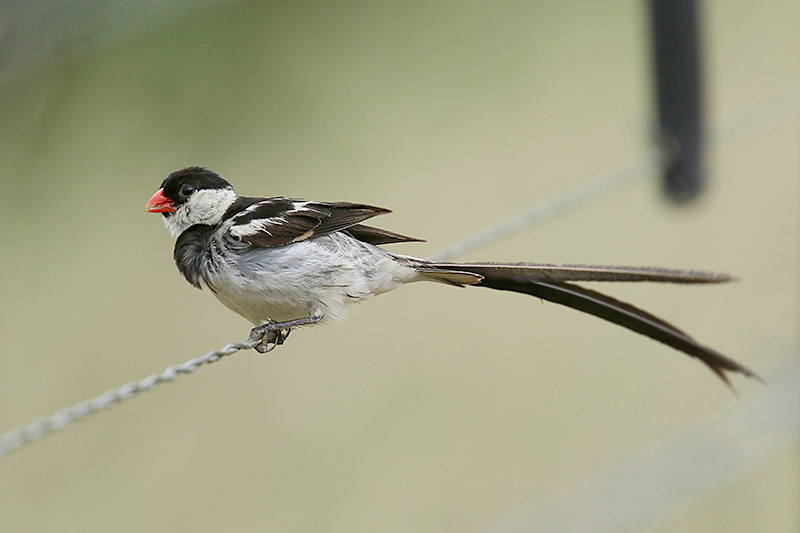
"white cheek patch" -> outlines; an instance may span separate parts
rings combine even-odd
[[[218,224],[231,204],[236,200],[236,193],[231,189],[203,189],[195,192],[184,205],[189,208],[190,212],[189,216],[193,219],[195,224]]]
[[[170,216],[164,217],[164,222],[172,236],[176,236],[193,225],[200,224],[215,225],[219,223],[227,210],[237,198],[233,189],[201,189],[192,194],[186,202],[178,207]]]

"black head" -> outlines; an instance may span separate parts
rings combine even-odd
[[[191,166],[173,172],[162,182],[163,194],[177,206],[185,202],[196,191],[206,189],[232,189],[232,185],[216,173],[203,167],[195,166]]]

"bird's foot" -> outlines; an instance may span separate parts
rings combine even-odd
[[[250,339],[259,341],[253,348],[260,353],[267,353],[271,351],[277,346],[283,344],[288,337],[291,331],[291,327],[281,327],[280,324],[274,324],[270,323],[265,325],[254,328],[251,331]]]
[[[313,324],[319,321],[322,317],[317,315],[283,322],[272,322],[253,328],[248,340],[255,342],[254,349],[260,353],[267,353],[274,349],[277,345],[282,345],[288,337],[294,327],[302,325]]]

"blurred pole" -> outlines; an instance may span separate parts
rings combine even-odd
[[[664,191],[670,199],[681,202],[695,198],[703,189],[703,131],[701,103],[701,77],[698,9],[697,0],[650,0],[659,124],[659,140],[669,158],[664,175]]]

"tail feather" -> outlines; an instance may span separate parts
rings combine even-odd
[[[440,263],[424,265],[428,271],[442,270],[450,274],[459,272],[481,276],[478,286],[527,294],[584,312],[626,328],[672,347],[703,362],[728,385],[732,388],[726,372],[737,372],[749,377],[760,379],[753,371],[713,349],[703,345],[675,326],[641,309],[593,290],[572,284],[566,281],[655,281],[681,283],[716,283],[731,280],[731,276],[695,271],[683,271],[657,268],[588,266],[571,265],[565,266],[548,265],[479,263],[473,264]]]
[[[732,282],[735,278],[727,274],[693,270],[684,270],[655,267],[645,267],[569,264],[565,265],[526,263],[472,263],[468,264],[448,263],[436,263],[433,267],[454,270],[464,270],[480,274],[486,277],[499,276],[520,279],[526,281],[546,281],[550,282],[583,281],[660,282],[688,284]]]
[[[429,268],[426,266],[415,266],[416,270],[427,280],[440,282],[462,287],[469,285],[474,285],[480,283],[484,276],[479,274],[462,270],[454,270],[447,268],[441,268],[437,266],[433,266]]]

